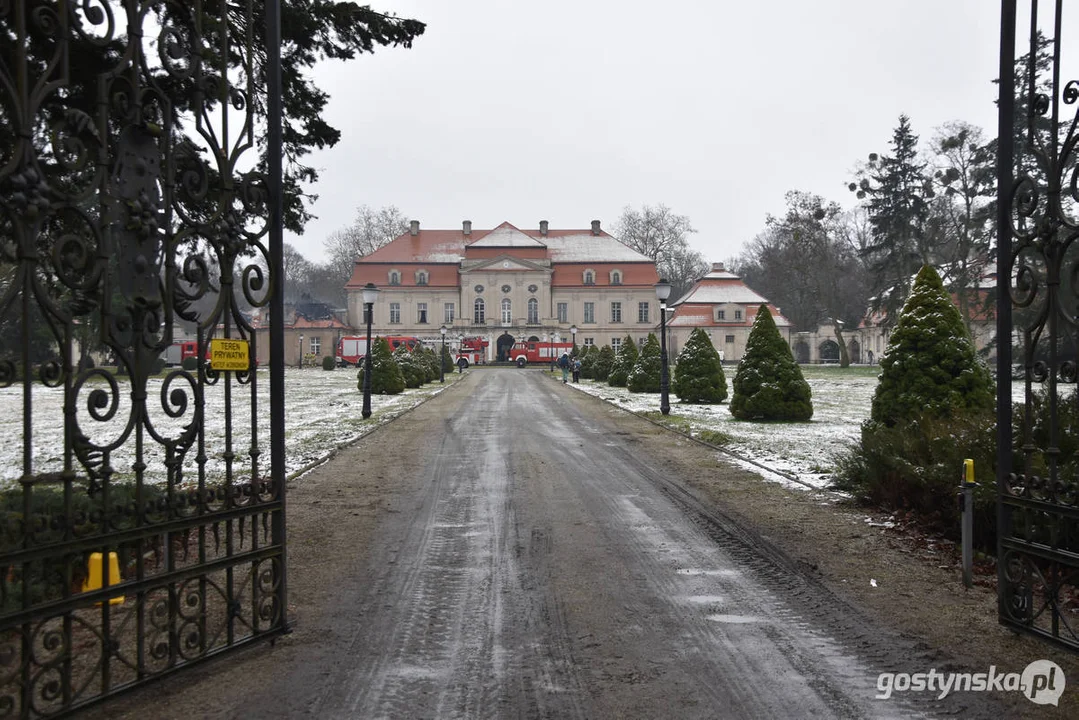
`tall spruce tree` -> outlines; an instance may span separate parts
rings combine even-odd
[[[693,403],[720,403],[728,397],[727,383],[719,356],[706,332],[698,327],[691,334],[678,357],[676,374],[673,384],[673,389],[677,397],[684,402]]]
[[[627,335],[622,341],[620,348],[611,367],[608,377],[608,385],[618,387],[625,387],[629,373],[635,364],[639,353],[635,342],[631,336]]]
[[[908,291],[910,280],[920,266],[932,260],[932,236],[925,231],[929,213],[929,202],[935,195],[925,164],[918,159],[918,137],[912,132],[909,117],[903,113],[893,134],[890,155],[878,156],[872,153],[860,182],[849,186],[861,200],[868,198],[867,208],[872,228],[872,239],[861,252],[875,276],[876,302],[892,323]]]
[[[733,394],[730,404],[731,414],[742,420],[775,420],[804,421],[812,418],[811,390],[793,356],[789,347],[780,334],[766,305],[761,304],[754,321],[743,357],[739,363],[733,383]]]
[[[662,361],[660,344],[655,334],[650,333],[627,377],[627,387],[632,392],[651,392],[656,393],[660,391]]]
[[[969,410],[992,410],[995,402],[994,384],[988,370],[977,357],[974,345],[936,270],[927,264],[920,270],[880,363],[882,374],[872,402],[871,420],[890,427],[925,417],[947,417]]]

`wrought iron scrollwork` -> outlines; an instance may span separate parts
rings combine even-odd
[[[275,124],[264,116],[268,54],[255,46],[271,27],[278,3],[271,0],[0,0],[0,248],[0,410],[21,420],[17,434],[0,438],[17,453],[0,471],[0,717],[54,716],[198,660],[285,631],[284,478],[268,464],[283,447],[270,428],[283,425],[283,405],[268,424],[257,410],[267,380],[259,370],[222,371],[205,360],[214,337],[248,341],[254,359],[257,339],[250,312],[270,304],[281,237],[270,241],[273,198],[280,198],[280,178],[262,168],[256,128]],[[163,368],[162,355],[185,329],[197,341],[197,368]]]
[[[1030,25],[1023,34],[1030,39],[1016,48],[1017,0],[1003,0],[1000,98],[998,218],[998,374],[999,392],[998,503],[998,573],[999,615],[1002,623],[1079,649],[1079,625],[1073,621],[1079,590],[1079,455],[1073,452],[1074,419],[1079,418],[1079,365],[1079,150],[1079,81],[1060,78],[1060,3],[1045,8],[1036,0],[1023,4]],[[1022,371],[1022,400],[1012,398],[1013,367]],[[1047,36],[1041,27],[1055,28]]]

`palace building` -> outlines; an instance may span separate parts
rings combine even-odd
[[[654,286],[658,279],[655,263],[602,230],[598,219],[587,229],[550,229],[546,220],[534,229],[520,229],[507,222],[489,230],[473,229],[469,220],[458,229],[423,229],[413,220],[408,231],[369,255],[357,260],[347,288],[349,326],[365,329],[362,288],[371,282],[380,290],[373,308],[372,335],[415,335],[434,347],[441,341],[440,326],[447,327],[446,343],[454,347],[463,337],[479,337],[488,341],[488,361],[501,360],[516,341],[575,341],[580,345],[612,345],[616,350],[627,335],[639,343],[659,327],[659,306]]]

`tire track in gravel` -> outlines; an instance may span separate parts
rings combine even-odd
[[[405,538],[398,542],[384,572],[373,583],[374,595],[384,600],[364,621],[371,629],[358,634],[352,646],[361,666],[342,682],[342,691],[329,694],[342,700],[325,702],[319,714],[356,717],[582,717],[576,693],[564,693],[562,685],[577,686],[572,679],[572,666],[556,649],[565,645],[561,611],[544,597],[544,586],[534,575],[543,571],[546,540],[541,529],[532,528],[524,538],[517,520],[505,422],[513,412],[510,395],[485,394],[483,383],[458,416],[444,423],[436,450],[427,450],[430,485]]]

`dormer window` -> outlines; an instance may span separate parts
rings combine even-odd
[[[622,285],[622,273],[618,270],[613,270],[610,275],[610,285]]]
[[[388,277],[388,281],[389,285],[394,286],[400,285],[401,276],[399,272],[395,270],[390,270]]]
[[[583,284],[591,286],[591,285],[595,285],[595,274],[593,270],[586,270],[583,274]]]
[[[429,274],[425,271],[422,270],[416,273],[416,284],[419,286],[424,286],[428,285]]]

